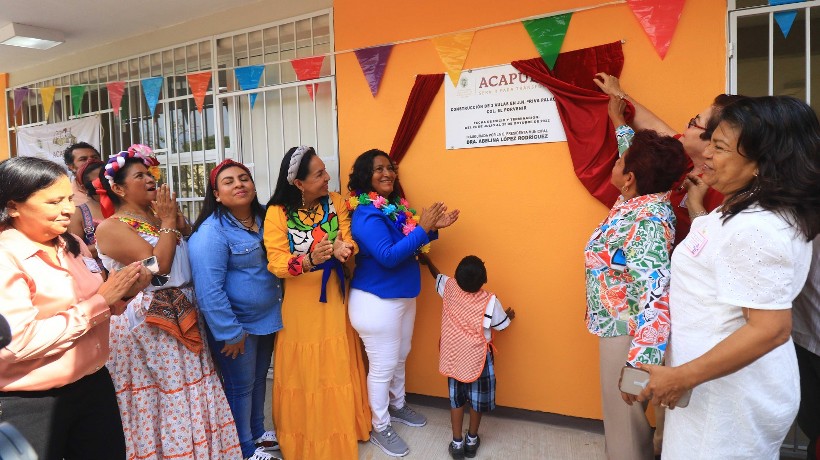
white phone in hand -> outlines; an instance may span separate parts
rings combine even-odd
[[[619,385],[620,390],[625,393],[635,395],[639,395],[644,390],[650,379],[650,375],[648,371],[637,368],[625,366],[622,370]],[[674,407],[684,407],[688,406],[691,395],[691,390],[687,390],[676,403]]]

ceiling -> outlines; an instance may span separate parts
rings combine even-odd
[[[39,50],[0,45],[0,73],[10,73],[130,37],[140,35],[198,18],[259,1],[255,0],[142,0],[135,2],[120,0],[0,0],[0,27],[12,22],[62,31],[65,35],[66,42],[48,50]]]

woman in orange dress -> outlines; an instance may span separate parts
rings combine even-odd
[[[283,159],[276,189],[268,205],[264,227],[264,240],[268,255],[268,269],[283,280],[285,294],[282,306],[283,329],[277,333],[274,358],[273,416],[282,453],[285,459],[336,460],[358,460],[358,441],[369,440],[370,411],[367,401],[365,375],[358,338],[347,319],[346,284],[342,264],[355,250],[350,232],[349,216],[341,195],[328,192],[329,176],[322,161],[312,147],[291,148]]]

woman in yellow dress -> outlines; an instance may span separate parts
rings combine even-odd
[[[287,459],[327,459],[358,460],[358,441],[369,440],[370,418],[365,377],[358,337],[348,321],[346,303],[346,285],[342,264],[357,250],[351,237],[349,216],[341,195],[328,192],[329,175],[313,147],[292,147],[283,158],[275,192],[269,202],[265,220],[264,241],[268,256],[268,270],[284,280],[285,295],[282,306],[283,329],[277,334],[274,356],[273,415],[283,456]]]

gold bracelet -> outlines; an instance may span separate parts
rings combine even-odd
[[[158,230],[158,233],[164,233],[175,234],[177,238],[178,242],[183,237],[182,233],[178,230],[176,229],[163,227]]]
[[[690,214],[690,220],[693,220],[699,217],[708,215],[709,213],[706,211],[702,211],[692,214]]]

